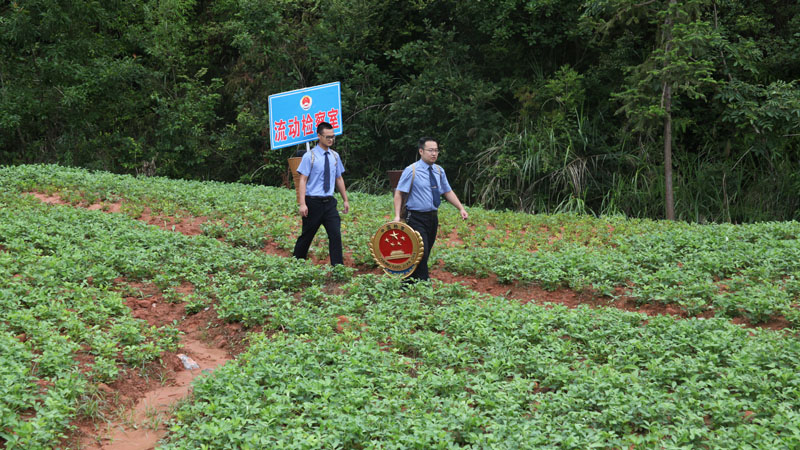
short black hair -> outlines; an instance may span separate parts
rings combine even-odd
[[[320,122],[317,126],[317,135],[321,135],[324,130],[329,129],[333,130],[333,126],[329,123],[324,121]]]
[[[426,142],[433,141],[438,143],[438,142],[435,138],[427,136],[426,136],[419,138],[418,144],[418,148],[420,149],[424,149],[425,145]]]

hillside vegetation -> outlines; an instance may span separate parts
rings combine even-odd
[[[134,285],[154,285],[168,302],[184,305],[186,317],[210,307],[222,321],[253,327],[244,351],[232,362],[196,380],[192,395],[175,408],[162,448],[578,448],[792,448],[800,445],[800,342],[794,329],[798,324],[798,224],[700,225],[567,215],[544,216],[470,209],[471,221],[459,222],[454,210],[442,211],[443,244],[433,249],[441,267],[473,277],[495,275],[506,283],[590,289],[598,296],[619,294],[623,288],[640,303],[672,302],[690,314],[713,311],[715,317],[678,318],[583,306],[574,309],[479,294],[459,284],[427,283],[405,286],[396,279],[264,253],[269,246],[289,247],[297,230],[293,191],[276,188],[123,176],[51,166],[18,166],[0,168],[0,331],[2,388],[0,440],[9,448],[52,448],[79,418],[97,418],[105,395],[97,388],[130,370],[143,372],[181,344],[177,325],[152,327],[133,317],[125,301],[137,295]],[[386,219],[376,212],[388,208],[389,196],[351,195],[352,213],[344,216],[345,248],[365,271],[372,264],[365,252],[367,237]],[[734,324],[731,319],[741,316],[754,323],[781,315],[790,328],[774,331]],[[201,235],[183,235],[170,224],[189,217],[204,218]],[[164,218],[158,227],[137,220],[144,213]],[[64,204],[44,204],[33,193],[58,196]],[[313,247],[319,257],[326,248],[322,238]]]
[[[417,138],[426,134],[436,137],[443,152],[441,160],[461,196],[468,204],[538,213],[587,212],[659,219],[665,217],[665,198],[672,191],[676,218],[692,222],[739,223],[800,219],[800,37],[800,4],[794,0],[656,0],[484,0],[480,1],[428,0],[405,2],[382,0],[172,0],[122,2],[6,1],[0,8],[0,164],[54,163],[121,173],[280,185],[292,148],[269,151],[268,96],[339,80],[342,87],[342,135],[336,142],[348,170],[347,181],[365,192],[380,193],[387,189],[386,170],[402,168],[415,159]]]

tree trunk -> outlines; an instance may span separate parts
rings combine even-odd
[[[672,132],[671,109],[671,85],[667,81],[664,85],[663,97],[665,110],[666,112],[664,122],[664,150],[665,184],[665,206],[666,218],[669,220],[675,220],[674,202],[673,193],[672,162]]]
[[[667,74],[663,82],[662,103],[665,112],[664,125],[664,150],[665,184],[665,207],[666,219],[671,220],[675,220],[672,171],[672,142],[671,97],[672,93],[671,82]],[[664,67],[669,66],[669,53],[671,49],[671,28],[673,23],[672,10],[667,15],[664,26],[664,40],[665,58]],[[678,0],[670,0],[670,10],[674,7]]]

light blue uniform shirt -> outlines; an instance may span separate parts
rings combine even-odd
[[[406,205],[408,210],[426,212],[438,209],[433,205],[433,197],[429,177],[429,165],[421,159],[405,168],[398,182],[397,190],[405,193],[409,193]],[[444,169],[433,163],[433,173],[436,180],[440,195],[451,191]],[[413,189],[411,185],[412,174],[414,178],[413,183]],[[416,164],[416,168],[415,175],[412,168]]]
[[[344,173],[344,168],[338,153],[329,149],[329,154],[328,158],[329,162],[331,179],[330,186],[323,187],[325,156],[325,151],[318,145],[304,154],[297,170],[300,174],[308,176],[306,191],[306,196],[332,196],[334,190],[335,180]],[[314,155],[314,160],[312,168],[312,152]]]

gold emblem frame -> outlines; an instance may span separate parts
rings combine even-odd
[[[389,222],[380,227],[370,240],[369,245],[372,254],[377,264],[388,274],[398,276],[405,278],[412,274],[423,257],[424,251],[424,245],[420,233],[415,230],[405,223],[401,222]],[[409,254],[402,254],[398,256],[402,258],[408,257],[409,258],[401,263],[392,262],[392,256],[381,254],[380,247],[381,238],[389,231],[398,231],[409,238],[411,245],[411,250]]]

